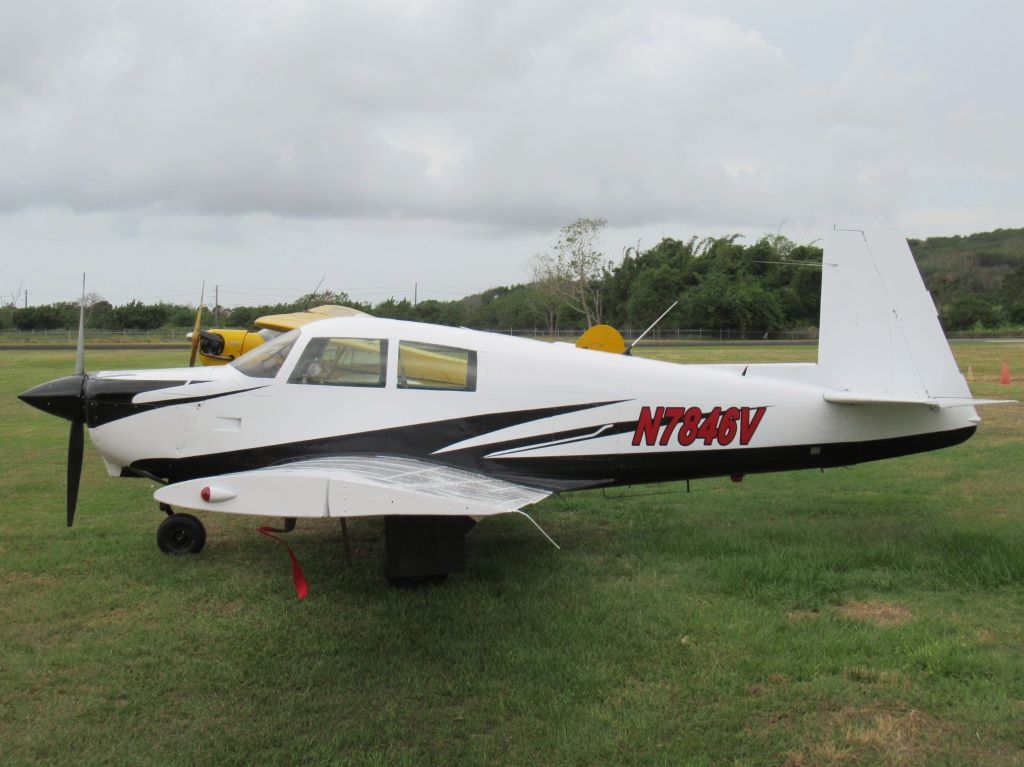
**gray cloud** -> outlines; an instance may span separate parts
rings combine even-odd
[[[24,245],[26,225],[53,210],[54,222],[93,216],[86,241],[99,248],[104,238],[152,237],[153,229],[184,227],[208,245],[235,220],[292,230],[299,227],[309,243],[325,228],[363,231],[374,221],[434,222],[453,239],[547,235],[577,215],[599,215],[625,232],[685,225],[701,233],[720,227],[774,228],[785,217],[810,227],[841,216],[923,227],[1020,224],[1024,108],[1015,97],[1024,61],[1015,37],[1024,15],[1015,2],[945,10],[926,2],[777,4],[752,2],[622,3],[600,2],[483,4],[472,2],[141,3],[84,1],[0,5],[0,212],[0,229]]]

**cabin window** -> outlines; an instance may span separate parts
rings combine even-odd
[[[295,367],[289,380],[290,383],[342,386],[385,387],[386,376],[388,341],[380,339],[350,338],[313,338],[308,343]]]
[[[256,347],[229,364],[247,376],[259,378],[274,378],[280,370],[293,346],[300,335],[300,331],[296,329],[280,335]]]
[[[398,367],[398,388],[413,389],[464,391],[476,391],[477,355],[476,351],[424,343],[402,341],[399,346]]]

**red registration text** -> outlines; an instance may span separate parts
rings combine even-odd
[[[749,445],[766,411],[766,407],[715,407],[705,414],[698,407],[643,406],[641,410],[631,445],[668,446],[674,438],[679,445],[688,446],[700,440],[706,445],[717,443],[722,446],[729,445],[738,437],[740,445]]]

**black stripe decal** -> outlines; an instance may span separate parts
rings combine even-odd
[[[176,458],[143,459],[132,463],[131,468],[175,482],[193,478],[254,469],[295,460],[350,453],[377,453],[425,458],[447,446],[502,429],[556,416],[616,404],[624,400],[617,400],[486,414],[373,431],[272,445],[214,454]],[[450,465],[483,472],[482,456],[493,450],[493,445],[431,458]]]
[[[174,398],[147,403],[137,404],[132,401],[135,396],[141,393],[178,387],[188,384],[206,383],[206,381],[163,381],[128,379],[88,379],[85,388],[86,410],[86,423],[92,429],[132,415],[169,406],[188,404],[250,391],[265,388],[267,384],[246,388],[194,397]]]

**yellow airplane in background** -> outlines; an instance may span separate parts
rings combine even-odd
[[[263,316],[254,321],[255,330],[214,328],[204,331],[200,329],[203,308],[200,304],[193,332],[189,334],[191,341],[190,365],[224,365],[277,336],[317,320],[341,317],[370,317],[366,312],[340,305],[322,305],[298,312]],[[592,327],[579,338],[575,346],[618,354],[626,352],[626,346],[620,334],[611,326],[597,325]],[[427,378],[438,383],[445,381],[453,383],[447,370],[448,362],[425,353],[416,355],[424,369],[411,372],[415,378]],[[334,350],[338,361],[345,362],[344,356],[358,355],[366,350],[351,348]]]
[[[297,328],[314,321],[327,318],[369,316],[365,313],[350,307],[338,305],[321,305],[304,311],[259,317],[254,323],[256,330],[214,328],[209,330],[201,330],[202,308],[200,304],[193,332],[189,334],[191,341],[190,366],[200,365],[224,365],[280,334]]]

